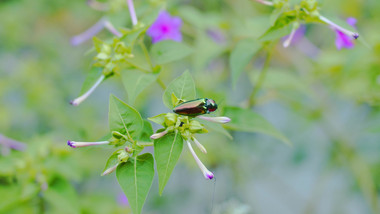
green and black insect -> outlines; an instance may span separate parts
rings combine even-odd
[[[204,114],[209,114],[207,113],[213,112],[217,109],[217,105],[214,100],[206,98],[201,98],[184,102],[183,102],[174,107],[173,112],[177,114],[189,116],[196,116]]]

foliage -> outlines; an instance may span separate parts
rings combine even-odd
[[[181,213],[190,206],[190,213],[210,213],[204,206],[212,202],[205,195],[211,183],[203,184],[183,165],[197,164],[206,179],[223,178],[216,186],[216,212],[271,212],[269,208],[257,208],[251,204],[264,204],[261,190],[251,187],[262,183],[265,190],[272,188],[279,194],[281,183],[297,189],[296,194],[311,196],[302,208],[291,213],[317,212],[323,202],[318,202],[319,192],[310,190],[310,186],[321,189],[323,196],[329,197],[324,181],[332,177],[343,177],[339,201],[361,203],[360,211],[378,213],[379,163],[377,140],[379,136],[379,43],[377,28],[379,3],[373,2],[364,5],[354,1],[279,0],[235,1],[150,1],[123,1],[119,0],[68,2],[40,0],[32,3],[27,1],[7,1],[0,3],[3,29],[0,33],[2,39],[0,83],[0,118],[0,132],[10,138],[0,138],[0,195],[5,196],[0,205],[0,213],[86,213],[144,213],[154,209],[167,213]],[[203,112],[198,115],[181,115],[172,112],[178,106],[194,99]],[[156,26],[181,27],[174,37],[165,35],[166,30],[162,28],[163,41],[148,33],[151,27]],[[356,15],[358,29],[337,18]],[[304,177],[316,177],[311,186],[297,180],[298,172]],[[218,110],[210,113],[206,98],[216,100]],[[77,48],[68,45],[69,37],[89,27],[91,22],[96,24],[70,40]],[[347,45],[340,45],[341,51],[334,49],[333,36]],[[170,23],[159,17],[163,10],[167,16],[174,14]],[[116,200],[123,191],[128,199],[127,204]],[[345,209],[336,205],[330,211],[348,213]],[[68,145],[74,148],[87,147],[73,151],[62,143],[68,139]],[[108,97],[108,132],[107,127],[106,101]],[[110,176],[99,177],[115,172],[117,180]],[[191,145],[195,145],[203,154],[194,151]],[[68,100],[78,94],[77,98],[72,100],[69,107]],[[72,139],[77,139],[96,142],[79,142]],[[16,145],[26,145],[26,149],[20,149]],[[273,140],[286,144],[271,144]],[[195,160],[188,161],[189,153]]]

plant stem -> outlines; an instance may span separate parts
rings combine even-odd
[[[157,82],[161,87],[164,91],[166,88],[166,86],[164,82],[158,77],[156,81],[157,81]]]
[[[146,59],[151,68],[151,70],[153,73],[154,69],[149,53],[143,41],[141,40],[139,43],[140,46],[144,53]]]
[[[141,146],[145,147],[150,146],[154,146],[154,143],[152,142],[138,142],[138,145]]]
[[[145,57],[147,61],[150,66],[151,70],[151,72],[154,72],[154,67],[151,59],[147,48],[146,47],[146,46],[142,40],[139,43],[140,46],[144,53]],[[156,81],[161,87],[164,91],[166,88],[166,86],[162,80],[158,77]]]
[[[274,49],[272,49],[268,51],[264,64],[257,81],[255,86],[254,87],[249,99],[249,103],[248,106],[250,107],[254,106],[255,102],[255,98],[263,83],[265,79],[270,63],[273,50]]]

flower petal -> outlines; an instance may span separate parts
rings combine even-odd
[[[189,141],[187,141],[187,143],[188,147],[196,162],[198,166],[201,170],[203,174],[206,179],[210,179],[210,180],[214,178],[214,176],[212,172],[207,169],[197,156],[192,147]]]

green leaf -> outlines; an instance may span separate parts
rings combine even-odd
[[[173,92],[174,94],[178,99],[187,100],[191,100],[196,98],[196,95],[195,84],[190,72],[186,71],[179,77],[173,80],[167,87],[163,95],[163,101],[166,106],[170,109],[171,109],[176,106],[172,103],[172,96]]]
[[[183,140],[181,136],[178,132],[167,134],[166,135],[154,141],[154,155],[156,162],[159,180],[159,192],[161,196],[164,188],[167,183],[174,168],[181,154],[183,146]]]
[[[82,86],[82,88],[80,92],[80,95],[82,95],[90,89],[100,77],[102,74],[102,69],[100,68],[95,68],[95,67],[91,69],[87,75],[87,76]]]
[[[131,158],[125,163],[120,164],[117,168],[116,173],[117,178],[119,183],[128,199],[129,203],[134,214],[140,214],[148,193],[151,187],[153,181],[154,175],[154,162],[153,157],[150,153],[145,153],[145,154],[138,156],[135,158]]]
[[[165,40],[157,43],[153,45],[150,52],[152,57],[157,64],[163,64],[178,60],[183,58],[187,56],[193,52],[193,50],[188,46],[183,43],[173,41],[169,40]]]
[[[281,15],[282,15],[283,11],[283,10],[282,6],[281,8],[277,8],[273,10],[270,16],[270,26],[273,26]]]
[[[153,130],[152,126],[149,121],[145,120],[142,122],[144,123],[142,132],[141,133],[141,134],[137,140],[144,142],[151,142],[150,136],[153,134]]]
[[[237,107],[227,107],[223,110],[225,115],[231,118],[231,122],[228,123],[224,126],[232,130],[247,132],[256,132],[266,134],[274,137],[280,140],[289,145],[291,145],[291,142],[274,127],[262,116],[250,110]]]
[[[145,26],[139,25],[140,26],[136,26],[132,29],[121,29],[121,33],[124,35],[121,38],[121,40],[125,42],[128,45],[133,46],[137,39],[143,34],[144,34],[148,27],[149,26]]]
[[[239,77],[244,70],[244,69],[250,61],[255,54],[261,49],[261,43],[255,40],[251,39],[245,39],[240,41],[232,51],[230,55],[229,62],[231,72],[232,80],[233,85],[235,85]]]
[[[119,160],[118,162],[118,156],[120,151],[124,149],[119,149],[115,151],[114,151],[108,159],[106,163],[105,168],[103,170],[103,174],[104,172],[105,171],[111,167],[116,166],[114,165],[118,164]]]
[[[140,136],[143,126],[143,121],[138,111],[133,108],[122,101],[113,95],[111,94],[109,104],[109,126],[111,131],[117,131],[133,138],[136,138]]]
[[[165,122],[165,119],[166,113],[162,113],[162,114],[157,115],[153,117],[148,118],[148,120],[149,120],[160,125],[164,126]]]
[[[288,24],[290,25],[286,25],[279,28],[275,27],[270,28],[270,29],[263,34],[259,39],[259,41],[264,41],[275,40],[283,37],[290,34],[290,33],[292,29],[292,25]]]
[[[138,70],[134,69],[132,70],[125,70],[121,72],[122,81],[125,88],[128,94],[129,102],[130,103],[132,104],[140,93],[157,79],[157,74],[149,73],[144,73]]]
[[[51,184],[49,184],[49,188],[44,192],[43,196],[50,209],[51,213],[64,214],[64,213],[71,214],[79,214],[80,212],[79,203],[78,197],[73,187],[68,181],[61,179],[57,179]]]

